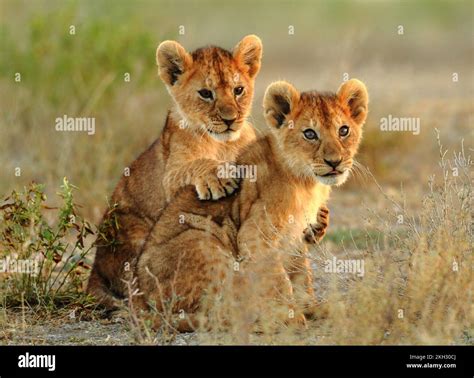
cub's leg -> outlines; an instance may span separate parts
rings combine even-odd
[[[306,326],[306,321],[305,316],[298,306],[297,299],[294,286],[285,268],[282,256],[274,254],[273,256],[267,255],[268,256],[261,255],[255,258],[243,267],[244,277],[249,278],[247,282],[246,289],[254,292],[253,302],[256,303],[258,324],[263,327],[269,327],[267,331],[277,330],[283,325]],[[252,307],[251,303],[248,307]]]
[[[94,297],[96,301],[108,311],[113,311],[118,309],[121,305],[121,300],[110,291],[107,284],[105,279],[101,276],[97,267],[94,267],[91,272],[91,274],[88,283],[87,292]]]
[[[319,318],[325,316],[325,312],[318,304],[314,293],[313,282],[313,277],[310,259],[308,257],[307,245],[302,245],[297,251],[291,262],[289,269],[291,270],[290,277],[295,288],[298,288],[297,300],[303,307],[305,315],[309,318]],[[304,231],[304,236],[303,240],[309,245],[320,242],[324,236],[329,223],[329,209],[323,204],[318,211],[317,218],[317,223],[309,225]]]
[[[314,244],[320,242],[326,233],[327,228],[329,224],[329,210],[324,204],[318,209],[317,219],[317,223],[311,224],[303,231],[304,235],[304,240],[310,244]]]
[[[242,266],[242,274],[245,279],[245,283],[240,289],[243,303],[241,307],[251,308],[260,325],[270,325],[273,329],[277,329],[283,324],[305,325],[304,315],[295,306],[295,300],[293,286],[284,264],[286,257],[279,244],[274,238],[277,234],[273,226],[265,218],[265,209],[256,207],[251,214],[246,222],[242,224],[238,234],[238,243],[239,253],[243,259]],[[257,223],[256,219],[265,219]]]
[[[180,331],[187,331],[195,329],[199,326],[206,328],[206,324],[197,324],[197,314],[206,310],[203,305],[211,306],[216,299],[222,296],[223,292],[228,285],[232,283],[231,271],[233,262],[232,251],[228,250],[213,234],[196,229],[190,228],[164,243],[158,243],[153,238],[147,243],[139,260],[137,272],[139,288],[143,295],[143,300],[147,303],[152,303],[159,313],[170,314],[176,318],[176,315],[181,315],[178,324],[172,325]]]
[[[216,237],[228,250],[232,250],[237,255],[237,236],[238,230],[230,217],[223,218],[222,227],[213,221],[211,216],[206,217],[199,215],[185,212],[183,214],[186,224],[196,229],[207,232]]]
[[[95,259],[88,284],[87,292],[95,297],[97,301],[109,311],[117,310],[121,305],[121,301],[126,297],[126,286],[123,281],[129,279],[137,260],[139,254],[150,231],[152,224],[144,219],[128,213],[117,214],[117,221],[120,233],[116,227],[115,224],[108,226],[98,238],[95,244],[97,246]]]
[[[286,268],[293,287],[296,305],[304,314],[307,318],[311,319],[324,317],[324,312],[316,299],[313,283],[313,273],[311,265],[311,261],[308,255],[307,246],[305,245],[293,246],[293,253]]]

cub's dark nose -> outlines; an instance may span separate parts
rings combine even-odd
[[[334,169],[336,169],[339,164],[341,163],[342,159],[336,160],[338,161],[334,160],[328,160],[324,159],[325,163],[327,164]]]
[[[229,127],[233,124],[236,119],[235,118],[233,119],[223,119],[223,122]]]

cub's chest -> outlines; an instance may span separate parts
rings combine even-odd
[[[234,144],[230,143],[223,143],[212,141],[198,147],[194,152],[196,158],[202,158],[220,161],[235,161],[237,157],[239,150]]]
[[[239,144],[234,142],[223,142],[217,141],[209,136],[192,132],[188,130],[175,130],[175,133],[170,136],[168,141],[166,138],[162,138],[163,149],[168,159],[175,159],[183,156],[188,160],[206,159],[227,161],[236,159],[236,157],[239,152]]]
[[[328,199],[330,187],[322,185],[315,185],[314,187],[308,188],[291,188],[294,190],[289,190],[287,195],[279,199],[281,213],[288,221],[286,227],[291,233],[298,233],[305,228],[306,228],[309,223],[315,223],[317,219],[317,214],[319,209]]]
[[[330,192],[330,187],[325,185],[318,184],[311,190],[304,202],[299,206],[302,206],[304,212],[305,218],[309,220],[309,223],[313,223],[316,222],[318,212],[320,207],[327,202]]]

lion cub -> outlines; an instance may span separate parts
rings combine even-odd
[[[267,89],[264,99],[264,114],[271,131],[247,148],[237,159],[238,167],[256,166],[257,180],[244,179],[238,193],[217,202],[199,202],[191,189],[185,187],[167,207],[153,229],[137,265],[139,287],[143,294],[136,303],[143,304],[153,302],[159,311],[172,302],[172,311],[187,315],[177,328],[181,330],[195,329],[199,324],[196,314],[202,310],[203,302],[209,303],[228,295],[224,288],[232,287],[239,312],[245,314],[247,320],[256,318],[250,308],[274,301],[286,304],[286,309],[278,316],[284,321],[290,317],[298,318],[293,311],[297,286],[304,286],[304,291],[312,295],[311,267],[305,254],[291,251],[291,241],[297,242],[308,235],[309,224],[314,222],[319,209],[323,209],[333,185],[341,185],[348,177],[361,139],[362,129],[368,110],[368,94],[364,83],[354,79],[341,85],[336,94],[319,93],[314,91],[300,93],[291,84],[282,81],[271,84]],[[268,306],[273,316],[276,306]]]
[[[159,45],[156,56],[160,76],[174,101],[174,105],[169,112],[160,137],[130,165],[130,175],[122,177],[113,194],[111,203],[116,205],[115,211],[105,214],[102,223],[106,230],[98,237],[96,256],[87,291],[108,308],[114,308],[118,300],[125,297],[124,277],[133,267],[153,224],[159,217],[166,204],[182,186],[192,185],[200,200],[216,200],[234,192],[238,186],[238,179],[218,177],[217,168],[225,162],[233,162],[241,150],[255,139],[255,131],[246,119],[250,113],[254,89],[254,80],[260,68],[263,45],[258,37],[251,35],[242,39],[232,52],[216,47],[204,47],[189,54],[178,42],[166,41]]]

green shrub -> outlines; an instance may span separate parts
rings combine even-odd
[[[48,207],[45,202],[44,186],[33,183],[22,192],[13,191],[4,201],[0,209],[0,259],[2,259],[5,272],[0,274],[0,291],[3,297],[1,303],[8,307],[26,303],[31,306],[36,305],[52,308],[85,298],[83,284],[89,269],[85,259],[92,248],[92,244],[87,245],[86,236],[95,234],[91,225],[79,215],[73,197],[74,188],[65,177],[58,193],[63,202],[59,208]],[[53,226],[47,221],[47,215],[53,215]],[[21,264],[24,269],[19,269]]]

